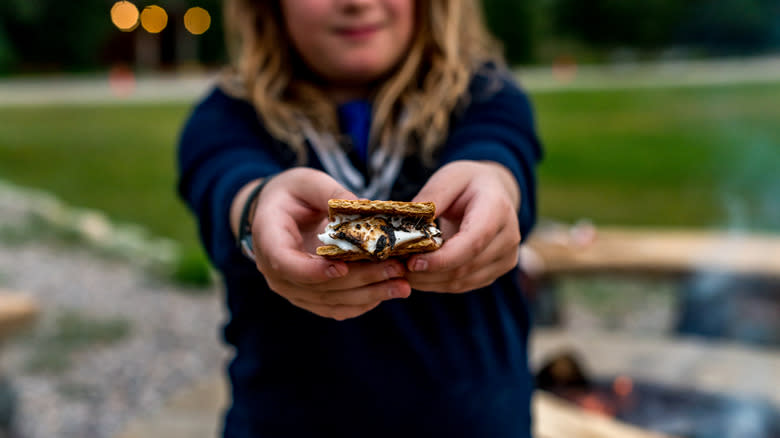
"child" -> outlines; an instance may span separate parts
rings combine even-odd
[[[534,131],[530,104],[503,67],[482,22],[477,0],[228,0],[225,20],[232,27],[233,69],[215,90],[196,107],[182,133],[179,152],[180,193],[197,216],[201,238],[214,265],[223,273],[231,318],[223,333],[236,350],[228,371],[232,387],[232,405],[225,416],[224,437],[440,437],[529,437],[532,382],[527,363],[528,311],[516,275],[518,242],[532,227],[536,213],[534,167],[542,154]],[[434,201],[445,241],[440,251],[376,263],[330,261],[313,254],[327,220],[327,202],[330,198]],[[244,240],[247,251],[243,255],[236,240]]]

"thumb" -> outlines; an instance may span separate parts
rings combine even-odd
[[[469,179],[455,168],[451,167],[444,167],[431,176],[427,182],[413,199],[412,202],[424,202],[431,201],[435,203],[437,218],[443,212],[448,210],[465,189],[468,183]]]
[[[340,183],[324,172],[311,169],[300,169],[300,171],[291,171],[289,176],[291,180],[288,186],[290,192],[295,199],[315,210],[327,210],[327,201],[330,199],[348,199],[353,200],[358,199],[356,195],[343,187]]]

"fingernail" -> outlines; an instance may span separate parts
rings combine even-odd
[[[330,265],[327,269],[326,274],[327,272],[328,277],[333,278],[338,278],[342,276],[342,275],[335,265]]]
[[[388,294],[390,298],[398,298],[402,297],[402,292],[399,288],[395,287],[390,287],[388,290]]]
[[[428,263],[426,260],[422,259],[417,259],[413,264],[412,269],[413,271],[418,272],[425,271],[428,267]]]
[[[385,269],[386,278],[393,278],[397,277],[401,275],[400,269],[396,266],[396,265],[393,264],[386,266]]]

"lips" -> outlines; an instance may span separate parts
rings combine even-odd
[[[336,29],[336,33],[341,36],[348,38],[365,38],[370,36],[377,32],[381,27],[380,25],[362,25],[364,26],[359,26],[341,27]]]

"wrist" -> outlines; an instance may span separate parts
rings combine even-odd
[[[247,257],[254,260],[254,254],[252,242],[252,227],[254,220],[259,198],[262,191],[274,175],[270,175],[260,180],[253,186],[247,186],[246,190],[246,194],[241,205],[240,215],[234,231],[236,238],[236,244]]]
[[[492,174],[497,175],[500,181],[501,185],[505,190],[511,203],[515,209],[519,208],[521,200],[520,197],[520,189],[511,170],[501,163],[493,161],[481,161],[482,164],[488,165]]]

